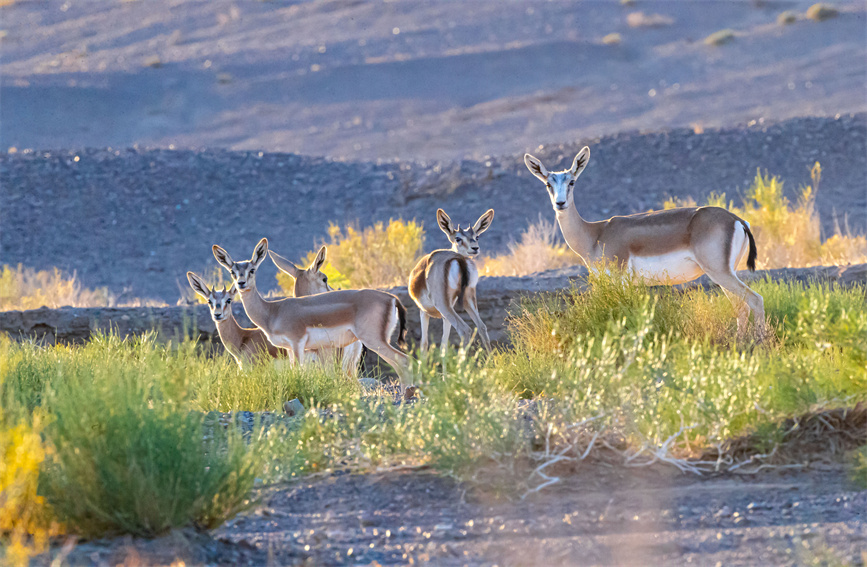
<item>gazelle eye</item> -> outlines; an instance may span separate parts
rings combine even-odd
[[[250,269],[249,273],[250,275],[254,274],[255,270],[256,269]]]
[[[322,281],[326,283],[327,283],[328,279],[329,278],[325,275],[323,275],[323,279]]]
[[[228,305],[232,303],[232,301],[233,300],[229,299],[226,301],[226,305]]]

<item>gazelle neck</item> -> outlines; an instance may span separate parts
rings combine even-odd
[[[577,211],[574,202],[574,197],[570,195],[566,210],[555,210],[555,214],[562,233],[569,247],[587,264],[594,261],[597,237],[592,225],[583,219]]]
[[[231,309],[228,309],[228,316],[219,321],[215,321],[216,327],[221,340],[224,346],[228,350],[238,348],[242,338],[241,333],[242,329],[235,319]]]
[[[255,284],[250,282],[247,289],[238,291],[246,313],[251,322],[267,334],[270,327],[270,315],[271,311],[268,303],[261,297]]]

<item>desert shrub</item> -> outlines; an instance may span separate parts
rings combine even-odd
[[[837,16],[839,12],[836,8],[830,5],[822,3],[817,3],[809,7],[806,13],[807,18],[817,21],[823,21]]]
[[[4,264],[0,273],[0,310],[22,310],[39,308],[44,306],[54,308],[64,306],[87,307],[102,307],[110,305],[113,299],[107,288],[92,290],[83,287],[77,280],[75,274],[66,277],[58,268],[37,271],[19,264],[16,269]]]
[[[4,551],[0,552],[0,562],[14,566],[27,566],[30,557],[47,550],[49,538],[63,533],[63,526],[55,521],[53,512],[43,497],[37,493],[41,469],[50,450],[41,437],[42,420],[38,418],[29,422],[22,420],[17,423],[10,421],[0,405],[0,540],[3,544]]]
[[[723,29],[708,35],[704,40],[704,44],[711,46],[718,46],[723,45],[732,41],[736,38],[736,33],[730,29]]]
[[[724,194],[712,194],[705,204],[725,207],[748,222],[755,237],[758,250],[757,268],[764,269],[867,262],[867,236],[845,233],[838,227],[832,236],[823,241],[820,218],[815,206],[816,193],[821,179],[821,167],[817,161],[811,172],[812,184],[801,188],[798,202],[793,205],[783,193],[783,182],[776,176],[772,177],[759,171],[744,198],[742,206],[738,207],[731,202],[727,202]],[[668,209],[678,206],[695,206],[695,200],[669,199],[663,206]]]
[[[659,14],[646,14],[640,11],[632,12],[627,15],[627,23],[631,28],[650,27],[663,27],[671,25],[674,23],[674,19],[670,17]]]
[[[14,362],[0,366],[0,403],[13,409],[32,405],[49,417],[42,433],[52,451],[41,465],[38,490],[60,521],[76,533],[90,537],[122,532],[152,537],[173,527],[191,524],[212,528],[243,507],[262,464],[254,442],[249,448],[237,433],[214,430],[206,441],[202,414],[190,411],[192,393],[187,373],[198,364],[205,365],[205,360],[191,343],[173,349],[172,345],[157,345],[153,336],[126,341],[107,334],[82,347],[42,347],[31,344],[6,346]]]
[[[379,222],[372,226],[362,229],[352,226],[342,229],[333,223],[328,228],[329,241],[325,243],[328,247],[327,264],[322,270],[329,278],[329,284],[333,287],[362,288],[374,288],[405,284],[410,272],[421,255],[424,239],[424,230],[421,223],[391,219],[388,224]],[[277,280],[285,294],[291,295],[294,284],[291,276],[278,271]],[[306,256],[299,264],[305,267],[311,264],[316,255],[317,249]]]
[[[781,25],[788,25],[796,22],[798,18],[797,13],[791,10],[787,10],[780,13],[777,17],[777,23]]]
[[[606,35],[602,38],[602,43],[606,45],[619,45],[622,41],[622,36],[618,33],[614,32]]]
[[[580,259],[558,238],[559,227],[554,223],[540,218],[536,223],[532,224],[522,233],[518,242],[512,242],[508,244],[508,252],[499,256],[485,257],[477,261],[480,274],[492,276],[521,276],[549,269],[555,269],[573,265]]]

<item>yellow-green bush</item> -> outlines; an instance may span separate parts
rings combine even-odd
[[[345,230],[335,224],[331,224],[328,229],[329,241],[325,243],[328,248],[327,258],[328,262],[322,271],[329,277],[329,283],[336,288],[373,288],[397,285],[405,285],[410,272],[421,255],[424,241],[423,225],[413,220],[392,219],[387,223],[379,222],[363,229],[348,225]],[[292,277],[280,272],[277,277],[281,288],[290,296],[294,285]],[[311,251],[301,263],[304,267],[309,266],[315,257],[317,251]]]
[[[536,223],[532,224],[521,234],[520,241],[509,243],[507,254],[491,257],[484,257],[477,262],[481,274],[491,276],[521,276],[545,270],[565,267],[581,261],[564,243],[556,241],[559,229],[556,224],[544,220],[540,218]]]
[[[6,551],[0,552],[0,560],[10,565],[21,566],[27,565],[30,557],[46,550],[49,538],[63,532],[63,527],[53,520],[53,515],[43,496],[37,494],[41,469],[49,451],[41,437],[41,421],[37,416],[30,425],[22,421],[14,425],[5,423],[4,408],[0,405],[0,538]]]
[[[811,172],[813,184],[801,188],[798,202],[793,205],[783,193],[783,183],[778,177],[758,172],[740,207],[735,206],[733,202],[727,202],[725,194],[711,194],[705,204],[726,208],[750,223],[758,249],[757,268],[764,269],[787,267],[800,267],[867,262],[867,238],[863,235],[844,234],[838,227],[835,233],[823,242],[820,218],[815,207],[816,192],[821,178],[821,166],[817,161]],[[696,206],[693,199],[670,199],[663,204],[666,209],[682,206]]]
[[[19,310],[34,309],[45,306],[55,308],[63,306],[90,307],[108,306],[113,298],[106,288],[93,290],[82,287],[74,274],[69,278],[56,268],[38,271],[19,264],[15,269],[5,264],[0,271],[0,310]]]

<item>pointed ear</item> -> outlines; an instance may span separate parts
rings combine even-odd
[[[589,161],[590,153],[589,147],[585,146],[576,156],[570,169],[570,172],[573,178],[577,178],[583,171],[586,167]]]
[[[231,257],[224,249],[217,245],[213,245],[212,249],[215,257],[219,264],[231,271],[232,267],[234,263]]]
[[[539,159],[529,154],[525,154],[524,159],[526,165],[532,174],[547,184],[547,179],[548,171]]]
[[[204,282],[201,277],[196,274],[192,272],[187,272],[187,277],[191,287],[197,294],[207,299],[210,293],[207,286]]]
[[[477,236],[481,234],[486,231],[489,227],[491,223],[494,216],[494,209],[490,209],[482,215],[477,221],[473,227],[473,230]]]
[[[293,263],[272,251],[269,250],[269,255],[274,263],[280,270],[296,279],[305,271],[298,267]]]
[[[455,231],[450,219],[443,209],[437,209],[437,220],[438,224],[441,229],[446,235],[451,236]]]
[[[267,256],[268,250],[268,243],[267,238],[262,238],[256,246],[253,253],[251,260],[255,267],[258,267],[264,260]]]
[[[326,260],[327,249],[324,244],[320,249],[311,267],[315,271],[319,271],[324,264]]]

